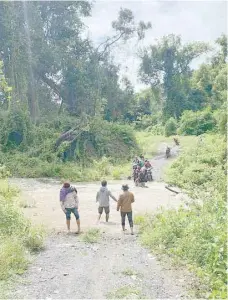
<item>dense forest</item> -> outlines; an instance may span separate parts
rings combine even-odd
[[[116,19],[111,22],[113,35],[107,36],[101,44],[97,46],[86,36],[86,27],[82,20],[90,17],[92,12],[92,3],[85,1],[26,1],[20,2],[0,1],[0,179],[10,176],[27,177],[50,177],[65,178],[77,181],[98,180],[102,177],[112,175],[115,179],[119,179],[124,164],[141,151],[135,136],[135,132],[146,132],[152,136],[203,136],[203,142],[197,146],[193,145],[174,162],[168,170],[167,181],[187,191],[194,200],[189,206],[189,210],[166,211],[152,218],[141,220],[142,241],[153,249],[179,257],[195,268],[202,278],[206,278],[211,298],[226,298],[226,288],[227,278],[225,270],[227,259],[225,228],[226,224],[226,141],[227,119],[226,103],[227,97],[227,37],[224,33],[212,43],[198,42],[184,43],[181,37],[173,34],[162,37],[147,47],[139,47],[137,42],[153,34],[153,23],[137,22],[131,10],[121,8]],[[140,82],[147,86],[138,93],[127,76],[120,76],[121,65],[115,63],[113,49],[129,42],[132,39],[136,40],[137,58],[140,62],[137,75]],[[14,226],[9,217],[7,229],[0,222],[0,236],[11,234],[10,225]],[[8,206],[0,203],[0,214],[8,217]],[[193,68],[194,61],[200,58],[204,62]],[[6,192],[0,191],[0,196],[6,198]],[[110,175],[110,164],[113,169]],[[35,233],[33,242],[37,239]]]
[[[175,134],[179,125],[179,134],[199,134],[215,128],[215,122],[223,131],[225,117],[227,37],[224,35],[217,39],[214,45],[198,42],[183,44],[180,36],[170,35],[163,37],[154,44],[144,49],[138,49],[138,57],[140,61],[138,76],[141,82],[149,85],[147,89],[137,94],[127,76],[120,78],[119,73],[120,66],[115,65],[111,48],[121,42],[127,43],[131,38],[143,39],[146,33],[152,32],[152,24],[141,21],[136,23],[132,12],[127,9],[120,9],[117,20],[112,21],[112,27],[115,33],[97,47],[94,46],[92,41],[85,37],[83,19],[91,14],[92,4],[84,1],[70,2],[0,2],[0,61],[1,76],[0,87],[0,118],[1,162],[6,164],[19,175],[27,175],[11,164],[12,155],[16,155],[18,166],[22,164],[39,165],[38,158],[44,163],[58,163],[75,160],[84,164],[93,158],[105,156],[126,159],[135,151],[136,145],[132,130],[132,124],[138,129],[148,129],[162,135],[165,126],[166,134]],[[190,67],[193,59],[212,52],[211,59],[194,70]],[[48,172],[40,175],[38,171],[34,176],[48,176]],[[223,121],[216,118],[224,114]]]

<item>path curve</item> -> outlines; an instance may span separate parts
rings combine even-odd
[[[116,204],[111,201],[111,210],[110,221],[107,225],[103,219],[100,224],[96,225],[97,211],[97,205],[94,198],[100,183],[84,183],[76,184],[80,199],[80,213],[83,232],[90,228],[99,228],[102,234],[101,238],[97,244],[87,244],[75,235],[66,235],[64,216],[59,206],[58,197],[60,185],[59,181],[47,179],[43,180],[29,179],[12,179],[11,181],[21,187],[22,195],[28,206],[24,211],[26,216],[30,218],[37,224],[43,224],[53,232],[47,240],[45,250],[39,254],[29,268],[28,272],[22,276],[24,284],[19,284],[13,292],[10,298],[20,299],[107,299],[111,295],[129,299],[139,299],[144,297],[148,299],[174,299],[187,297],[186,290],[186,281],[190,282],[181,271],[173,270],[161,264],[156,257],[150,254],[148,250],[141,247],[137,239],[137,234],[133,236],[121,232],[119,214],[116,210]],[[161,182],[153,182],[148,184],[148,188],[135,188],[131,182],[129,187],[135,195],[134,214],[140,214],[155,211],[159,206],[170,207],[177,207],[181,202],[181,195],[177,196],[165,189],[165,184]],[[152,162],[156,178],[161,179],[161,169],[166,162],[164,158],[156,157]],[[113,194],[119,196],[121,185],[127,181],[110,181],[108,185]],[[76,230],[75,222],[73,222],[73,230]]]

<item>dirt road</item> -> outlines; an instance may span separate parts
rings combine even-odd
[[[96,225],[97,215],[97,205],[94,200],[100,183],[75,184],[80,198],[80,214],[83,232],[91,228],[99,228],[101,232],[101,239],[96,244],[87,244],[79,237],[75,235],[66,235],[65,220],[63,213],[60,208],[58,199],[60,183],[54,180],[14,179],[13,182],[20,186],[24,198],[28,206],[25,210],[25,215],[31,218],[34,223],[43,224],[53,232],[47,241],[45,250],[37,256],[26,274],[22,276],[24,283],[17,286],[11,297],[15,299],[99,299],[115,298],[136,299],[145,298],[149,299],[186,298],[186,280],[181,272],[168,269],[160,264],[158,260],[138,243],[137,234],[133,236],[121,232],[119,214],[116,210],[116,202],[111,202],[110,222],[106,224],[103,217],[100,224]],[[135,194],[134,215],[154,211],[160,206],[169,207],[177,207],[180,203],[181,199],[165,189],[163,182],[148,183],[148,188],[135,188],[132,183],[128,181],[131,191]],[[155,178],[159,179],[161,175],[160,171],[166,161],[161,157],[157,157],[152,161],[154,168]],[[109,188],[115,196],[119,196],[121,185],[127,181],[114,181],[109,183]],[[73,230],[76,230],[75,221],[73,220]]]

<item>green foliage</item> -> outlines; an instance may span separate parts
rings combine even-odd
[[[5,76],[3,72],[3,63],[0,59],[0,108],[4,108],[7,109],[10,105],[10,98],[11,100],[10,94],[12,90],[12,88],[10,88],[6,80]]]
[[[190,67],[190,63],[197,57],[208,51],[209,48],[207,44],[200,42],[196,42],[183,45],[180,36],[176,36],[172,34],[171,35],[165,36],[155,45],[151,45],[143,50],[140,54],[141,62],[139,74],[143,83],[149,84],[153,87],[161,87],[165,94],[163,107],[163,116],[165,120],[169,119],[170,117],[179,118],[182,112],[188,108],[188,103],[187,96],[190,89],[189,82],[189,76],[191,71]]]
[[[170,137],[168,136],[175,135],[176,135],[177,128],[178,124],[177,126],[177,121],[173,118],[171,118],[166,122],[165,127],[165,136]]]
[[[24,235],[23,242],[26,247],[32,251],[35,252],[42,250],[44,247],[45,230],[44,229],[41,225],[40,227],[36,226],[38,227],[31,227],[28,231],[27,229]]]
[[[4,165],[0,165],[0,180],[3,179],[5,179],[9,177],[10,173]]]
[[[2,143],[3,147],[3,151],[7,151],[11,149],[18,148],[19,150],[23,150],[26,146],[28,146],[32,139],[33,130],[31,122],[28,115],[26,111],[21,108],[13,108],[9,110],[9,111],[5,116],[2,121],[3,121],[0,128],[0,142]]]
[[[17,193],[15,188],[10,187],[6,180],[0,179],[0,186],[0,237],[1,241],[0,246],[0,280],[6,280],[15,274],[22,274],[27,268],[29,261],[29,257],[28,255],[30,251],[36,251],[42,249],[44,238],[44,230],[41,228],[31,226],[30,222],[23,215],[19,207],[19,201],[15,197]]]
[[[185,111],[182,115],[180,119],[179,124],[178,134],[189,135],[200,135],[206,132],[214,130],[216,125],[216,121],[212,112],[210,108],[208,108],[201,111],[194,112],[192,111]]]
[[[18,240],[13,237],[7,239],[2,243],[0,245],[0,280],[2,280],[6,279],[12,275],[15,274],[21,274],[27,269],[28,263],[28,259],[25,254],[26,250],[22,243]]]
[[[131,126],[108,122],[98,118],[93,119],[89,121],[88,125],[81,128],[80,119],[75,118],[64,119],[60,118],[54,121],[34,126],[29,122],[26,126],[26,119],[21,119],[24,120],[25,132],[24,136],[33,137],[31,141],[27,138],[27,144],[15,146],[8,144],[0,152],[0,164],[4,163],[11,172],[13,176],[30,177],[47,177],[70,178],[78,181],[85,180],[97,180],[106,175],[111,176],[113,168],[119,164],[125,162],[132,157],[132,153],[138,149],[133,130]],[[63,131],[67,131],[74,126],[77,128],[73,134],[72,140],[63,140],[57,148],[56,142]],[[32,125],[32,132],[28,130]],[[120,175],[124,173],[121,170]],[[2,175],[3,169],[0,173]],[[5,127],[8,121],[6,121]]]
[[[217,126],[217,131],[222,134],[225,135],[226,135],[227,131],[227,105],[228,104],[224,103],[221,108],[215,111],[214,112],[214,116],[216,120]]]
[[[206,135],[197,145],[192,146],[181,155],[170,167],[168,171],[168,182],[178,186],[186,190],[194,200],[189,200],[186,207],[161,212],[152,216],[147,216],[141,220],[141,236],[142,242],[154,251],[163,252],[184,261],[195,270],[200,277],[205,281],[208,287],[207,291],[201,291],[201,296],[208,296],[205,292],[210,294],[211,298],[227,299],[227,293],[226,285],[227,277],[226,271],[227,267],[227,237],[225,233],[227,208],[226,205],[226,176],[224,172],[224,166],[226,158],[226,144],[223,137],[218,135]]]
[[[9,79],[9,84],[12,88],[12,101],[26,108],[35,124],[40,118],[57,116],[57,112],[65,114],[67,112],[74,116],[80,116],[83,112],[94,117],[102,105],[108,120],[121,120],[132,106],[131,102],[133,92],[127,87],[121,88],[119,82],[119,67],[113,64],[111,53],[113,47],[116,43],[126,41],[132,38],[136,37],[140,40],[144,39],[145,31],[151,28],[151,24],[141,21],[137,23],[132,12],[128,9],[120,9],[117,20],[112,22],[113,34],[97,47],[86,37],[85,31],[84,18],[89,16],[93,5],[88,1],[74,1],[52,2],[18,2],[14,4],[10,2],[0,2],[0,25],[1,29],[0,46],[1,58],[4,64],[4,76],[1,76],[1,61],[0,66],[0,88],[5,94],[0,93],[0,105],[7,103],[5,77]]]

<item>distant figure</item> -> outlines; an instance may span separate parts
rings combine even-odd
[[[135,165],[136,163],[136,166],[139,162],[139,160],[137,156],[136,156],[133,161],[133,165]]]
[[[133,175],[134,181],[136,186],[138,186],[139,180],[139,176],[141,168],[139,164],[136,169],[134,171]]]
[[[178,145],[180,144],[178,138],[174,138],[173,140],[174,140],[176,146],[180,146]]]
[[[98,212],[99,214],[98,219],[98,223],[104,210],[106,215],[106,222],[108,222],[109,218],[110,209],[109,198],[110,197],[115,201],[117,202],[117,200],[111,193],[108,189],[107,186],[107,180],[106,182],[105,180],[101,182],[101,187],[99,191],[97,193],[96,198],[96,202],[99,202]]]
[[[117,205],[117,211],[121,210],[120,211],[121,215],[121,219],[122,227],[123,231],[125,231],[125,223],[126,215],[127,215],[132,235],[134,234],[133,231],[133,225],[132,208],[132,204],[134,201],[134,194],[128,191],[129,189],[128,185],[123,185],[122,188],[123,192],[119,197],[119,199]]]
[[[147,169],[144,165],[140,170],[138,179],[138,183],[140,184],[137,184],[141,187],[145,187],[145,183],[147,182]]]
[[[168,146],[167,145],[166,152],[166,158],[169,158],[171,154],[171,148]]]
[[[145,160],[145,162],[144,166],[147,168],[151,168],[152,167],[151,163],[147,160]]]
[[[66,221],[68,232],[69,234],[70,232],[70,227],[71,213],[73,213],[76,219],[78,230],[76,233],[79,234],[80,232],[80,219],[78,211],[79,201],[76,188],[75,188],[69,185],[71,184],[67,182],[66,181],[60,191],[60,197],[61,207],[66,216]]]

